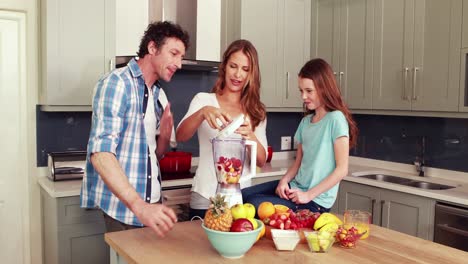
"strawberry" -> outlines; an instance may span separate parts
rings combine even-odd
[[[273,219],[269,221],[269,225],[275,227],[276,227],[277,221]]]

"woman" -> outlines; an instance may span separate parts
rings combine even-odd
[[[260,75],[257,52],[254,46],[247,40],[239,40],[232,42],[224,53],[217,80],[211,93],[199,93],[194,97],[186,114],[178,126],[176,133],[177,141],[183,142],[189,140],[197,131],[199,143],[199,163],[192,187],[190,206],[190,217],[199,216],[203,218],[210,203],[209,198],[215,195],[217,186],[217,180],[214,167],[212,148],[210,140],[218,134],[219,130],[228,124],[237,116],[244,114],[245,120],[241,127],[236,130],[235,136],[257,142],[257,166],[262,167],[265,163],[267,150],[266,127],[266,112],[264,104],[260,100]],[[248,180],[241,176],[241,186],[248,185]],[[250,170],[247,163],[242,175],[249,174]]]
[[[357,128],[349,110],[343,101],[330,65],[322,59],[313,59],[304,65],[299,74],[299,88],[304,102],[305,116],[301,121],[294,137],[299,142],[295,161],[280,181],[273,181],[247,188],[242,191],[244,201],[254,204],[257,208],[262,201],[269,201],[275,204],[283,204],[294,210],[299,209],[308,209],[314,212],[328,212],[335,202],[340,181],[347,175],[349,158],[349,148],[356,145]]]

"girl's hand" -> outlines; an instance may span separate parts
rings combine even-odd
[[[290,189],[287,182],[280,181],[278,184],[278,185],[275,192],[279,197],[284,199],[289,200],[289,197]]]
[[[244,123],[234,132],[242,136],[243,139],[248,140],[255,140],[255,135],[253,131],[252,126],[248,117],[247,116],[244,120]]]
[[[310,198],[308,193],[297,189],[291,189],[289,192],[289,199],[291,199],[291,201],[297,204],[305,204],[310,202],[313,198]]]
[[[208,124],[211,128],[220,130],[223,128],[232,121],[230,115],[226,112],[218,108],[211,106],[206,106],[202,108],[201,112],[203,116],[204,120],[206,120]]]

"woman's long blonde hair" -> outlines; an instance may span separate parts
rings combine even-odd
[[[253,130],[258,126],[261,121],[265,120],[266,116],[266,112],[265,105],[260,100],[260,83],[261,83],[259,66],[257,50],[255,48],[252,43],[247,40],[240,39],[232,42],[223,54],[223,59],[220,66],[217,80],[211,92],[218,94],[221,93],[225,86],[225,81],[226,67],[229,59],[232,54],[238,51],[242,51],[248,58],[250,63],[250,67],[247,83],[242,92],[240,101],[243,112],[249,116]]]

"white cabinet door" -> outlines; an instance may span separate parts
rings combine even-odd
[[[91,105],[92,92],[96,83],[104,74],[113,68],[113,62],[115,55],[115,2],[111,0],[84,0],[80,1],[68,0],[47,0],[42,2],[41,10],[43,49],[43,78],[40,103],[44,105],[65,105],[70,106]]]
[[[458,111],[460,71],[460,53],[462,33],[462,0],[450,0],[446,1],[430,0],[424,1],[417,1],[415,8],[416,12],[415,23],[414,67],[419,69],[413,77],[413,89],[411,93],[412,110],[433,111]]]
[[[312,31],[311,56],[321,58],[327,61],[333,67],[337,82],[342,94],[351,109],[371,109],[372,105],[372,56],[374,13],[374,1],[360,0],[312,0]]]
[[[148,0],[139,0],[135,1],[129,0],[116,0],[116,40],[115,52],[117,56],[135,56],[139,48],[140,41],[149,23],[148,16]]]
[[[280,91],[277,90],[278,82],[278,76],[281,72],[282,68],[280,55],[278,56],[280,48],[280,39],[279,32],[280,22],[278,18],[279,6],[282,1],[278,0],[258,0],[254,1],[242,1],[241,8],[241,38],[250,40],[258,51],[261,79],[261,101],[268,107],[281,105],[282,99]]]
[[[0,10],[0,108],[1,112],[0,119],[2,126],[0,133],[0,145],[2,149],[0,156],[0,172],[0,228],[0,259],[2,263],[28,263],[29,243],[29,208],[28,175],[27,170],[28,166],[26,141],[28,128],[27,123],[26,66],[26,14]]]
[[[311,4],[310,0],[288,0],[283,2],[284,6],[282,9],[283,11],[284,21],[282,30],[283,50],[283,64],[284,68],[280,77],[286,77],[285,81],[280,80],[278,88],[282,91],[282,106],[285,107],[302,108],[303,103],[298,86],[298,74],[303,65],[310,59],[310,32]],[[283,87],[285,83],[287,87]]]
[[[241,37],[252,42],[258,51],[261,75],[261,100],[267,106],[268,110],[285,109],[302,110],[302,102],[298,90],[298,84],[297,75],[300,69],[310,56],[310,34],[311,0],[263,0],[253,1],[243,0],[241,4]]]
[[[413,47],[414,25],[414,1],[410,0],[376,0],[376,21],[375,26],[374,59],[374,79],[373,102],[373,109],[410,110],[411,108],[410,94],[412,82],[411,75],[411,70],[413,67],[413,60],[412,55]]]

